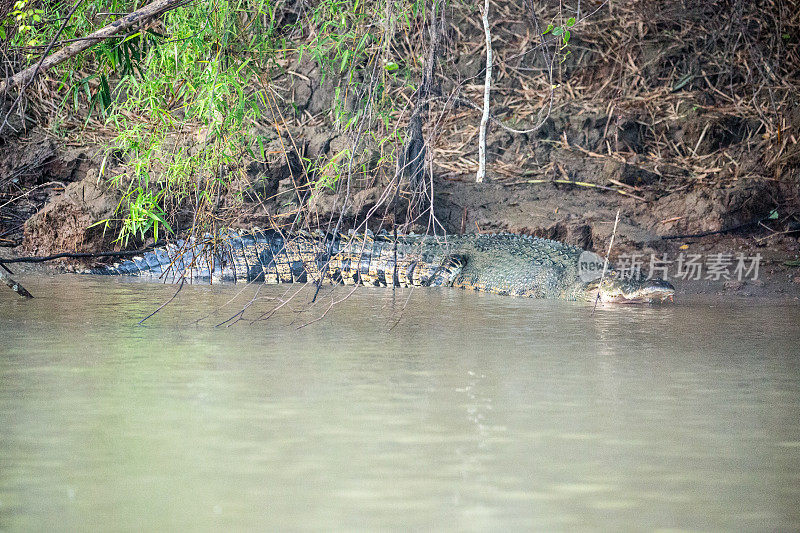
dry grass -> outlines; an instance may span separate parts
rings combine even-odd
[[[800,98],[799,12],[792,12],[787,2],[774,1],[692,2],[688,1],[642,2],[610,3],[575,26],[564,62],[556,65],[555,103],[550,113],[555,125],[547,134],[525,137],[518,157],[495,161],[490,168],[495,180],[518,179],[521,168],[535,175],[559,177],[552,160],[565,150],[633,164],[661,176],[658,185],[662,193],[682,189],[688,184],[723,184],[743,178],[781,179],[797,167],[800,151],[800,116],[794,111]],[[508,122],[533,124],[547,105],[549,90],[537,37],[525,20],[524,8],[511,3],[494,3],[494,35],[498,72],[493,88],[493,111]],[[436,143],[436,164],[450,177],[474,174],[478,111],[461,108],[445,114]],[[463,58],[482,54],[479,21],[456,4],[451,49]],[[455,91],[476,102],[483,88],[477,78],[457,80]],[[555,149],[550,159],[534,156],[534,146],[548,143]],[[536,9],[541,20],[558,22],[558,9]],[[595,128],[600,135],[588,140],[581,134]],[[460,65],[448,77],[457,78]]]

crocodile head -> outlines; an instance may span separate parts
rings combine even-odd
[[[606,303],[658,303],[668,300],[672,302],[675,289],[669,282],[659,279],[636,279],[621,277],[617,272],[613,272],[602,280],[602,285],[599,280],[588,283],[584,289],[585,296],[592,301],[598,296],[598,286],[599,288],[599,301]]]

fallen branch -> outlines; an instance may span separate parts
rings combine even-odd
[[[36,190],[40,188],[45,187],[52,185],[58,185],[65,189],[66,185],[62,182],[58,181],[51,181],[34,186],[25,192],[17,196],[16,196],[2,204],[0,204],[0,209],[1,209],[10,204],[27,196]]]
[[[546,120],[549,116],[549,111],[534,127],[520,130],[507,125],[499,118],[490,112],[488,115],[488,120],[489,120],[507,132],[514,134],[529,134],[538,131],[546,122]],[[462,106],[481,111],[484,109],[467,98],[457,96],[453,97],[451,96],[445,97],[437,96],[435,97],[431,97],[431,100],[447,100],[453,103],[454,106]]]
[[[27,256],[10,259],[0,259],[0,265],[14,263],[37,263],[49,261],[61,258],[90,258],[113,257],[124,257],[140,255],[146,252],[152,251],[155,247],[164,244],[160,242],[152,246],[144,249],[130,251],[106,252],[60,253],[48,256]]]
[[[5,128],[11,115],[21,100],[24,92],[33,80],[36,74],[40,69],[46,56],[59,38],[77,9],[84,0],[79,0],[72,8],[62,23],[54,38],[51,40],[39,61],[33,68],[32,74],[27,78],[22,89],[17,96],[0,124],[0,133]],[[0,94],[4,94],[6,90],[9,86],[6,80],[0,83]]]
[[[20,284],[3,272],[3,269],[0,269],[0,281],[4,282],[9,288],[21,296],[28,299],[32,299],[33,297],[30,292],[29,292]]]
[[[589,188],[593,188],[601,190],[610,191],[642,201],[647,202],[646,198],[639,196],[623,190],[587,182],[564,179],[533,179],[531,180],[524,180],[512,182],[504,182],[505,184],[510,185],[535,184],[544,184],[546,183],[570,185]]]
[[[74,43],[44,58],[34,65],[0,82],[0,94],[12,88],[26,85],[39,73],[47,70],[69,59],[100,42],[117,34],[149,18],[185,4],[187,0],[157,0],[139,9],[126,15],[107,26],[89,35],[83,40]]]
[[[768,220],[773,219],[773,215],[771,212],[769,215],[725,228],[714,231],[708,231],[699,233],[689,234],[669,235],[660,237],[661,240],[688,239],[691,238],[698,238],[731,232],[748,227],[753,225],[760,224]],[[755,242],[760,242],[760,239]]]

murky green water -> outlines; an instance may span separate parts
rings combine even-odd
[[[446,290],[389,291],[360,288],[319,322],[297,329],[326,310],[332,298],[326,291],[313,311],[300,314],[309,295],[303,292],[267,321],[213,327],[250,301],[256,288],[248,288],[226,310],[196,324],[191,323],[228,302],[242,287],[190,286],[142,328],[134,324],[171,296],[176,287],[65,275],[21,280],[39,297],[29,303],[4,290],[0,298],[0,530],[348,529],[429,528],[440,530],[530,529],[543,530],[603,529],[798,530],[800,520],[800,305],[680,304],[663,308],[618,307],[593,314],[585,305],[516,299]],[[262,287],[245,317],[255,318],[273,308],[288,287]]]

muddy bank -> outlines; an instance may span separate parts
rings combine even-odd
[[[796,206],[797,190],[784,180],[745,177],[723,183],[690,183],[670,192],[666,181],[633,164],[589,154],[583,146],[563,143],[554,150],[550,167],[519,166],[518,172],[478,185],[471,174],[454,174],[438,167],[433,178],[433,206],[438,229],[452,233],[509,231],[563,241],[605,255],[617,210],[622,212],[611,257],[618,261],[635,256],[646,272],[652,256],[672,261],[670,276],[681,294],[722,294],[730,297],[800,297],[800,246]],[[6,140],[0,158],[7,186],[2,202],[2,257],[123,249],[115,238],[113,221],[121,193],[99,177],[102,146],[69,146],[35,127]],[[300,170],[296,156],[306,156],[312,149],[323,155],[344,142],[331,129],[297,127],[294,138],[301,140],[301,153],[250,165],[247,181],[221,201],[236,211],[231,225],[239,227],[286,225],[304,199],[295,187]],[[387,201],[385,187],[379,179],[354,181],[342,229],[360,225],[372,211],[368,226],[374,230],[390,227],[409,205],[406,190]],[[728,275],[719,278],[675,279],[679,256],[700,255],[704,264],[715,254],[731,254]],[[338,217],[343,198],[330,190],[308,195],[306,219],[323,228]],[[758,276],[737,276],[735,260],[739,256],[760,257]],[[430,231],[429,216],[405,226],[412,231]],[[64,261],[54,268],[69,270],[86,266],[87,262]],[[47,267],[19,267],[19,271],[47,271]],[[539,144],[532,142],[519,148],[536,152]],[[496,143],[503,134],[494,133],[489,140]],[[139,247],[149,243],[133,241],[129,247]],[[98,222],[111,219],[110,227]]]
[[[491,110],[499,122],[490,123],[487,141],[488,183],[476,184],[478,126],[484,69],[483,29],[469,6],[453,3],[423,131],[426,143],[424,179],[402,181],[398,190],[392,182],[401,145],[392,147],[341,126],[342,111],[357,112],[364,101],[337,97],[365,84],[363,69],[350,77],[326,70],[309,56],[285,56],[266,75],[278,97],[271,116],[251,125],[236,162],[219,169],[225,185],[216,192],[209,212],[214,225],[329,228],[341,222],[342,229],[365,225],[374,230],[396,226],[415,231],[482,232],[512,231],[555,239],[605,254],[617,211],[622,213],[612,256],[665,254],[675,262],[681,254],[762,256],[761,280],[701,280],[685,290],[775,294],[797,292],[800,215],[798,134],[800,123],[797,101],[796,43],[773,35],[773,13],[757,6],[708,2],[675,12],[676,2],[619,4],[573,29],[569,52],[555,67],[552,80],[544,75],[547,68],[523,5],[498,1],[494,36],[495,68]],[[112,153],[113,132],[79,114],[56,129],[63,117],[32,104],[27,113],[14,112],[0,138],[0,246],[4,254],[16,255],[118,249],[121,191],[111,180],[126,173],[131,162]],[[411,77],[384,88],[397,103],[390,117],[404,133],[416,104],[414,89],[420,76],[408,63]],[[208,131],[200,124],[184,124],[186,130],[169,138],[169,149],[199,150],[209,142]],[[163,206],[177,234],[194,227],[192,205],[177,203]],[[354,153],[352,180],[326,174],[329,163],[344,153]],[[723,31],[712,31],[706,26],[711,15],[717,16]],[[148,245],[148,239],[130,239],[128,247]],[[500,125],[523,130],[541,125],[527,134],[509,131]],[[746,23],[748,42],[735,39]]]
[[[800,299],[800,247],[794,225],[777,226],[774,220],[752,223],[768,215],[773,205],[768,187],[755,189],[742,185],[706,191],[702,199],[707,210],[696,213],[703,221],[676,226],[677,219],[692,220],[685,197],[683,203],[669,196],[650,202],[612,192],[579,186],[548,183],[494,183],[476,184],[472,181],[437,177],[435,183],[435,214],[442,228],[450,233],[475,232],[493,233],[505,231],[533,235],[570,243],[605,255],[618,209],[621,213],[611,257],[617,262],[638,261],[641,272],[648,273],[652,260],[669,262],[667,277],[677,286],[679,295],[721,295],[727,298],[766,297],[778,301]],[[50,198],[24,225],[23,243],[15,247],[0,247],[0,257],[7,258],[33,254],[44,255],[68,251],[93,251],[122,249],[113,239],[113,233],[94,223],[112,216],[119,198],[119,192],[98,182],[96,170],[90,167],[83,179],[67,183],[63,190],[50,189]],[[357,192],[344,228],[358,221],[377,203],[382,190],[374,187]],[[14,265],[14,270],[24,274],[69,271],[98,262],[68,260],[54,264]],[[263,214],[263,201],[244,203],[238,227],[269,227],[269,216]],[[708,263],[721,254],[729,259],[725,273],[715,278],[708,270]],[[759,264],[755,273],[736,272],[737,260],[742,256],[750,261],[757,256]],[[691,256],[702,264],[699,272],[681,273],[678,262]],[[707,233],[742,224],[739,230],[693,237],[678,231],[681,227],[693,233]],[[393,215],[389,212],[387,221],[376,215],[369,225],[374,229],[390,227]],[[425,227],[419,224],[413,230],[424,231]],[[676,235],[687,235],[678,239],[667,238]]]

